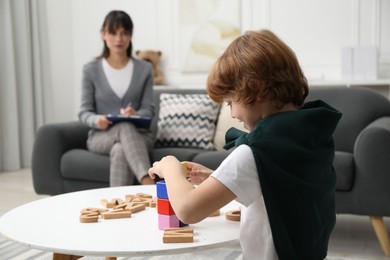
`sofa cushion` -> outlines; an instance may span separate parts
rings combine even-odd
[[[349,88],[345,87],[316,87],[311,89],[307,98],[307,101],[321,99],[341,112],[342,116],[333,135],[335,143],[336,150],[353,153],[355,141],[360,132],[369,124],[380,117],[387,116],[390,114],[389,100],[383,96],[370,89],[358,87]]]
[[[214,102],[205,94],[160,94],[160,106],[158,123],[158,127],[155,145],[157,147],[189,147],[207,149],[214,149],[213,140],[215,125],[220,106]]]
[[[165,148],[156,148],[151,151],[150,152],[150,157],[151,163],[161,160],[164,156],[170,155],[174,156],[180,161],[192,161],[195,156],[201,153],[205,152],[205,150],[203,149],[194,148],[176,147],[167,147]]]
[[[109,182],[109,176],[110,168],[109,156],[105,155],[96,154],[83,149],[72,149],[63,154],[61,161],[61,170],[62,176],[66,179],[70,179],[99,182]]]
[[[198,154],[193,158],[193,162],[195,162],[203,165],[213,170],[217,169],[224,159],[229,155],[231,151],[222,150],[220,151],[210,151]]]
[[[333,165],[334,165],[336,171],[337,177],[336,190],[339,191],[348,191],[352,190],[354,179],[354,174],[355,170],[354,163],[353,154],[348,152],[336,151],[335,153],[335,157]]]

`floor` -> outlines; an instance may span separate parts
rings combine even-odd
[[[340,260],[344,259],[379,260],[390,260],[390,257],[384,256],[368,218],[363,216],[345,215],[338,215],[336,226],[332,234],[330,242],[328,255],[330,259]],[[32,183],[31,169],[23,169],[23,170],[12,172],[4,172],[0,173],[0,216],[15,207],[35,200],[44,198],[48,196],[35,194]],[[390,218],[385,218],[385,222],[390,235]]]

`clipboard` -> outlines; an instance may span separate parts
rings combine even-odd
[[[140,128],[149,129],[150,127],[151,121],[152,121],[150,117],[131,116],[127,116],[119,115],[115,116],[111,115],[107,115],[107,119],[111,121],[113,124],[121,122],[129,122],[133,123],[136,127]]]

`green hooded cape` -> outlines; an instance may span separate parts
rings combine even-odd
[[[307,259],[322,259],[326,258],[329,237],[335,224],[335,192],[336,176],[333,164],[335,149],[332,135],[342,114],[322,101],[307,102],[300,110],[272,114],[257,122],[252,132],[246,133],[234,128],[229,129],[226,135],[226,144],[224,148],[228,149],[244,144],[248,145],[252,150],[255,160],[275,246],[276,251],[280,260]]]

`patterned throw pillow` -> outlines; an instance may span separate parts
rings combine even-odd
[[[220,106],[211,100],[207,94],[166,94],[162,93],[160,96],[160,108],[156,141],[156,147],[188,147],[208,149],[214,149],[213,140],[215,125]]]

